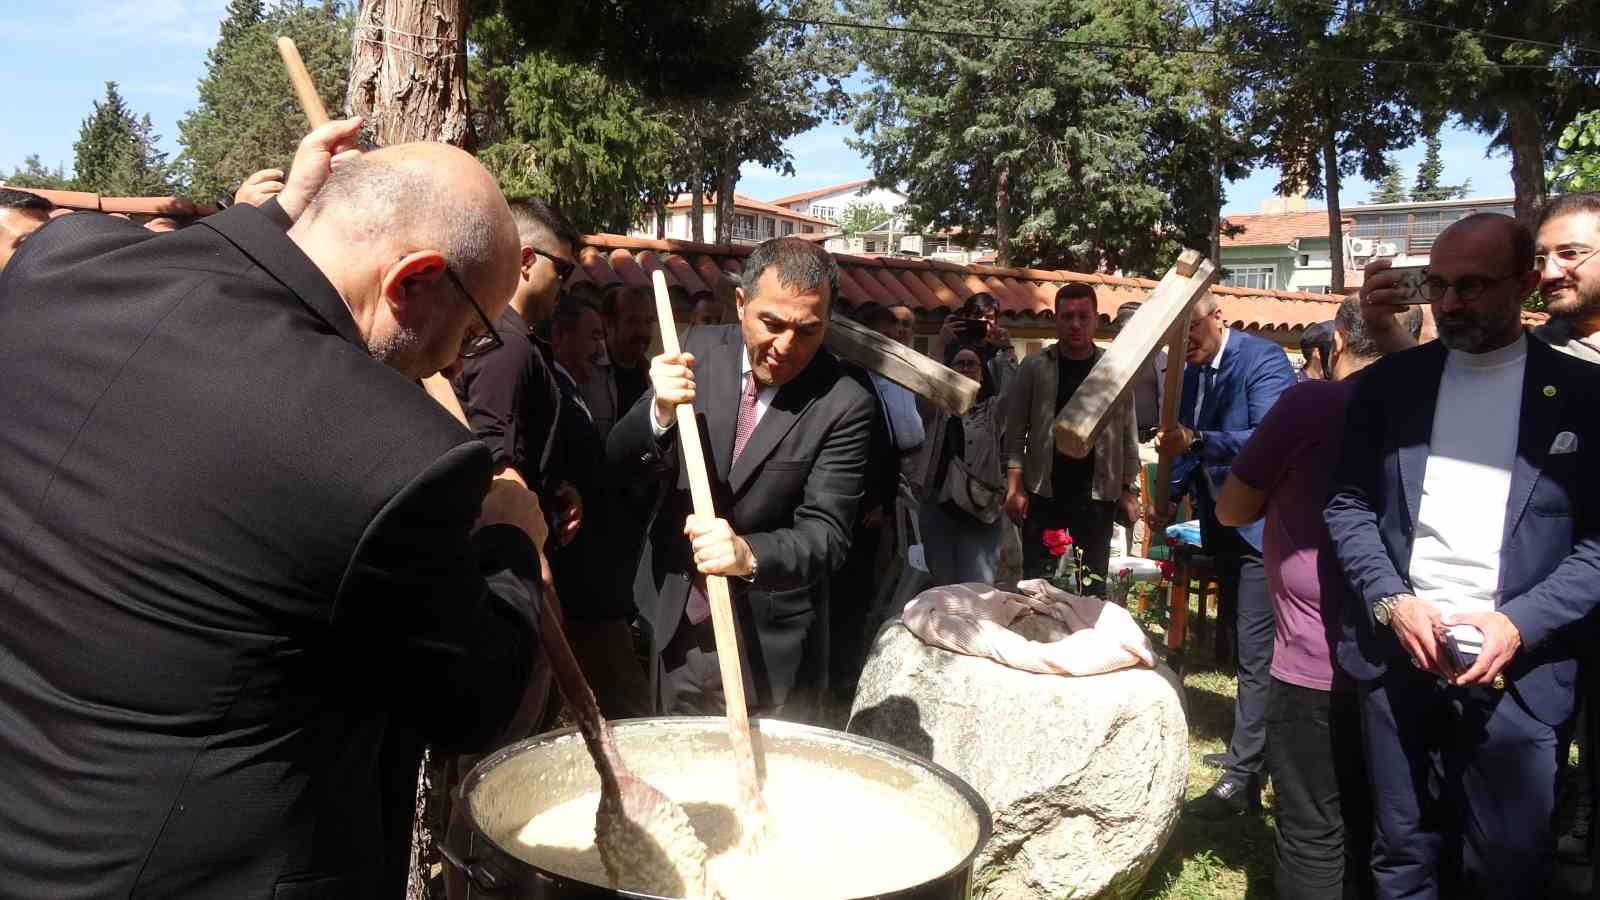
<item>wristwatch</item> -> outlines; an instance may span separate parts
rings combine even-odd
[[[1387,627],[1391,627],[1393,613],[1403,595],[1397,594],[1383,597],[1372,605],[1372,611],[1374,619],[1378,624]]]
[[[1195,436],[1187,448],[1187,452],[1196,456],[1199,456],[1203,450],[1205,442],[1204,432],[1194,431]]]
[[[1136,480],[1135,482],[1127,483],[1123,485],[1122,489],[1124,492],[1133,494],[1136,498],[1141,496],[1141,489],[1139,484]]]

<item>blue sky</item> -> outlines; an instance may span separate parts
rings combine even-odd
[[[195,102],[195,87],[228,0],[0,0],[0,34],[7,35],[7,51],[0,54],[0,82],[9,86],[7,127],[0,130],[0,172],[8,173],[30,153],[38,153],[48,165],[72,166],[72,146],[81,123],[110,80],[115,80],[130,106],[138,113],[150,114],[167,150],[176,156],[176,124]],[[869,176],[868,164],[844,143],[853,132],[846,126],[823,126],[794,138],[787,144],[795,159],[796,176],[788,177],[749,165],[742,174],[738,192],[765,199]],[[1503,156],[1485,157],[1487,137],[1453,128],[1444,134],[1445,179],[1452,183],[1471,178],[1474,196],[1510,195],[1509,160]],[[1254,213],[1273,192],[1276,173],[1263,170],[1229,187],[1225,212]],[[1420,145],[1399,154],[1409,182],[1423,153]],[[1346,186],[1345,203],[1365,201],[1372,186],[1357,181]]]

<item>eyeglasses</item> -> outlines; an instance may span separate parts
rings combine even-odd
[[[1431,275],[1424,278],[1419,286],[1419,292],[1426,300],[1435,301],[1442,299],[1449,290],[1454,288],[1460,300],[1467,301],[1475,299],[1496,284],[1521,277],[1523,273],[1513,273],[1508,275],[1497,277],[1466,276],[1453,282]]]
[[[1556,261],[1557,268],[1565,272],[1575,270],[1600,253],[1600,248],[1594,249],[1579,247],[1563,247],[1551,253],[1534,255],[1534,269],[1542,272],[1552,258]]]
[[[556,269],[558,276],[563,282],[569,278],[577,266],[576,262],[559,258],[543,251],[530,247],[533,253],[550,261]]]
[[[444,272],[470,304],[483,324],[484,330],[477,333],[468,333],[464,335],[458,355],[463,359],[471,359],[500,348],[504,343],[491,322],[458,276],[450,267],[446,266]]]

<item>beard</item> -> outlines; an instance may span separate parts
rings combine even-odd
[[[1592,316],[1600,312],[1600,279],[1588,284],[1576,282],[1562,286],[1559,297],[1550,298],[1547,291],[1541,291],[1546,295],[1546,310],[1553,316],[1559,318],[1574,318]]]
[[[1469,353],[1479,353],[1493,348],[1488,346],[1510,331],[1520,320],[1520,307],[1512,306],[1507,311],[1496,310],[1485,312],[1462,312],[1447,316],[1435,315],[1435,321],[1439,341],[1449,349]]]

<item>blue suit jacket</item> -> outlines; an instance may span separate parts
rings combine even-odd
[[[1172,496],[1179,499],[1193,489],[1202,522],[1215,526],[1214,499],[1202,473],[1202,465],[1218,489],[1225,481],[1232,461],[1281,394],[1296,383],[1294,372],[1283,349],[1277,343],[1236,330],[1230,330],[1220,363],[1207,391],[1200,423],[1195,423],[1194,410],[1203,367],[1192,363],[1185,368],[1179,418],[1180,423],[1203,434],[1205,439],[1200,459],[1188,453],[1177,458],[1172,468]],[[1260,519],[1236,530],[1255,550],[1261,550],[1263,525]]]
[[[1558,725],[1571,716],[1579,645],[1592,638],[1590,615],[1600,600],[1600,421],[1593,415],[1600,402],[1600,367],[1555,352],[1538,340],[1529,338],[1517,451],[1507,507],[1483,513],[1504,517],[1498,608],[1518,627],[1523,645],[1504,673],[1527,710],[1546,724]],[[1390,629],[1375,625],[1370,606],[1381,597],[1411,591],[1407,577],[1439,386],[1447,352],[1435,342],[1376,362],[1364,374],[1350,403],[1342,457],[1324,516],[1341,564],[1360,602],[1346,605],[1336,654],[1342,668],[1356,680],[1373,680],[1404,653]],[[1554,441],[1565,431],[1576,437],[1575,452],[1550,454]]]

